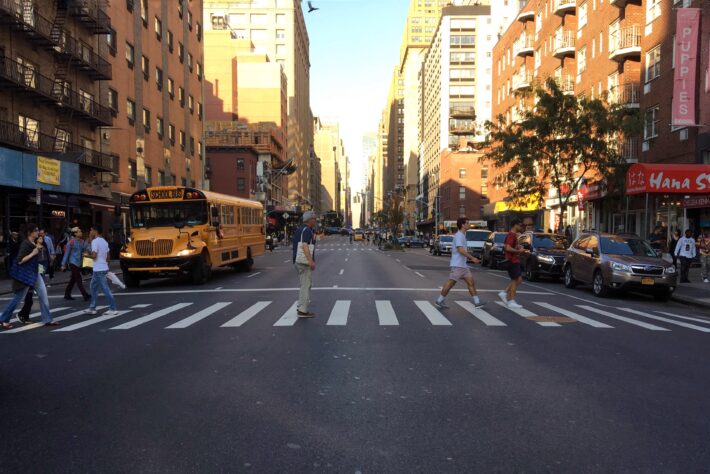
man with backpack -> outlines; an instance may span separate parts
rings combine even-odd
[[[73,300],[71,293],[75,284],[77,285],[85,301],[88,301],[91,297],[84,287],[82,279],[81,270],[83,255],[86,250],[86,242],[82,239],[83,235],[81,229],[74,226],[71,230],[71,236],[66,245],[61,267],[62,271],[66,271],[68,267],[71,272],[71,277],[65,290],[64,300]]]

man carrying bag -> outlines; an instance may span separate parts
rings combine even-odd
[[[303,215],[303,224],[295,233],[293,237],[293,261],[298,274],[300,283],[299,298],[297,309],[298,316],[302,318],[310,318],[316,315],[308,311],[308,307],[310,302],[310,292],[312,285],[312,273],[315,269],[315,262],[314,258],[315,250],[316,237],[314,229],[316,224],[317,217],[314,211],[306,211]]]

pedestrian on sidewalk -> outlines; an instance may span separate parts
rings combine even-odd
[[[43,278],[45,274],[48,274],[48,268],[50,264],[50,250],[47,248],[45,236],[40,228],[38,237],[36,242],[40,249],[40,250],[37,256],[38,262],[38,278]],[[17,318],[21,323],[26,324],[30,322],[30,315],[33,304],[34,288],[29,287],[24,299],[23,305],[17,315]]]
[[[672,234],[671,239],[669,245],[669,251],[671,255],[674,267],[677,269],[677,262],[678,258],[675,251],[677,244],[681,237],[680,230],[674,230]]]
[[[97,314],[96,308],[99,288],[103,293],[108,301],[109,310],[104,314],[109,315],[113,315],[117,314],[117,310],[115,301],[107,281],[107,274],[109,271],[108,261],[110,260],[110,249],[107,241],[102,237],[102,226],[97,224],[91,228],[90,234],[91,242],[90,252],[89,256],[94,260],[92,278],[90,283],[91,299],[90,305],[87,314]]]
[[[8,277],[12,265],[19,251],[20,241],[18,232],[12,231],[8,240],[6,248],[5,267]]]
[[[704,283],[710,283],[710,228],[705,227],[701,235],[698,237],[697,246],[700,256],[702,278]]]
[[[692,231],[688,228],[685,232],[685,237],[682,237],[678,242],[674,254],[680,258],[681,262],[681,276],[680,283],[690,283],[688,276],[689,271],[692,260],[696,257],[696,245],[695,241],[692,237]]]
[[[465,217],[457,219],[456,223],[458,231],[454,236],[453,245],[450,261],[450,272],[448,280],[443,286],[440,294],[435,301],[435,305],[442,309],[446,309],[445,298],[458,281],[463,280],[467,285],[473,305],[478,309],[483,306],[477,294],[473,276],[467,264],[468,259],[476,264],[481,262],[467,251],[467,242],[465,232],[468,221]]]
[[[74,226],[71,230],[71,235],[68,240],[62,261],[61,271],[66,271],[67,267],[71,272],[71,277],[65,290],[64,300],[73,300],[71,293],[75,284],[77,285],[85,301],[89,301],[90,297],[84,286],[82,278],[81,269],[83,255],[87,248],[86,242],[83,239],[83,234],[80,228]]]
[[[11,267],[10,273],[12,280],[13,297],[0,315],[0,325],[6,329],[11,329],[13,325],[9,322],[16,307],[25,297],[30,287],[34,288],[39,298],[41,313],[41,319],[45,326],[54,326],[60,324],[52,320],[47,291],[43,279],[39,275],[39,255],[42,251],[43,243],[37,242],[39,230],[35,224],[28,224],[26,238],[21,242],[17,256]]]
[[[303,215],[303,225],[294,233],[293,240],[293,261],[299,277],[300,288],[299,293],[299,300],[297,306],[297,313],[300,318],[309,318],[316,315],[308,310],[310,302],[310,293],[312,285],[312,272],[316,269],[315,258],[315,246],[316,242],[314,230],[317,218],[315,212],[311,211],[306,211]]]
[[[511,221],[510,229],[504,241],[504,255],[507,262],[498,266],[507,267],[508,274],[511,281],[504,291],[499,292],[498,296],[509,308],[516,309],[521,309],[522,305],[518,304],[515,300],[516,293],[519,286],[522,282],[522,273],[519,255],[528,251],[521,248],[518,244],[518,235],[522,228],[522,221],[516,218]]]

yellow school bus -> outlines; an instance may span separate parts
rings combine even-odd
[[[130,197],[130,238],[120,254],[120,262],[125,283],[130,287],[137,287],[142,279],[188,274],[194,284],[203,284],[209,277],[213,268],[228,266],[250,272],[255,257],[265,253],[265,241],[263,219],[263,207],[261,203],[235,197],[179,186],[149,187],[135,193]]]

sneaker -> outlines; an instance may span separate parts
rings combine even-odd
[[[440,301],[436,300],[435,301],[434,303],[437,308],[442,309],[447,309],[450,307],[445,304],[445,301],[438,302]]]
[[[479,300],[479,301],[477,304],[476,302],[472,300],[471,302],[474,306],[476,308],[483,308],[481,307],[485,306],[486,302],[483,302]]]
[[[110,315],[108,316],[117,315],[118,313],[118,311],[116,310],[109,310],[105,312],[104,315]]]
[[[508,308],[513,309],[522,309],[523,307],[523,306],[519,304],[513,299],[508,301],[507,302],[506,304]]]
[[[504,304],[507,304],[507,293],[504,291],[502,291],[498,293],[498,296]]]
[[[313,318],[315,315],[315,313],[311,312],[303,312],[299,310],[298,312],[297,310],[297,314],[299,318]]]
[[[92,308],[90,308],[84,311],[86,312],[84,313],[93,315],[97,314],[97,310]]]

